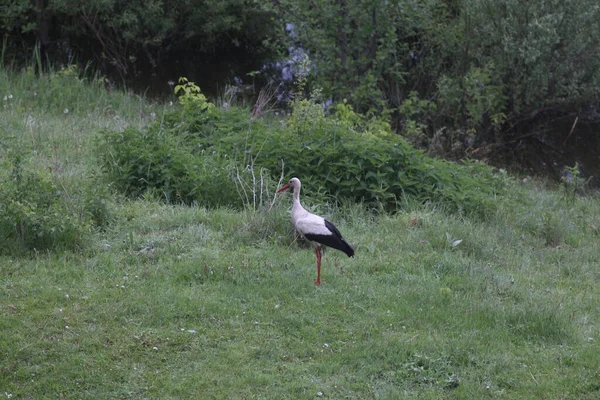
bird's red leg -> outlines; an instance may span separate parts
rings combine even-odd
[[[321,283],[320,279],[321,263],[321,251],[319,247],[316,247],[315,250],[316,255],[317,259],[317,279],[315,282],[316,285],[320,285]]]

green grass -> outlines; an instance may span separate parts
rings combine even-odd
[[[485,221],[462,218],[435,207],[408,206],[397,215],[374,214],[352,204],[336,210],[307,197],[307,205],[331,218],[357,250],[354,260],[332,249],[324,255],[321,288],[312,284],[316,276],[314,253],[290,234],[289,195],[282,196],[270,212],[244,212],[164,205],[152,199],[133,201],[114,200],[115,221],[105,230],[93,233],[90,246],[80,252],[36,253],[23,257],[0,255],[0,395],[15,398],[174,398],[232,398],[299,399],[312,398],[391,399],[406,398],[597,399],[600,395],[600,308],[598,241],[600,237],[600,203],[597,195],[565,201],[561,192],[536,182],[515,186],[515,198],[502,202],[496,215]],[[7,106],[0,113],[0,143],[17,143],[29,149],[28,161],[72,185],[99,171],[93,143],[102,128],[144,123],[135,109],[160,111],[160,107],[120,93],[104,94],[106,105],[81,107],[77,113],[64,114],[48,97],[40,108],[34,105]],[[6,78],[15,98],[21,74]],[[109,104],[119,118],[101,112]],[[85,85],[79,95],[93,98]]]

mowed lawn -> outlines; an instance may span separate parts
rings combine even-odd
[[[407,205],[395,215],[372,212],[357,204],[334,208],[303,192],[306,207],[331,219],[357,251],[353,260],[332,249],[323,255],[322,286],[313,285],[316,273],[314,252],[292,234],[289,193],[280,196],[271,210],[245,211],[166,205],[152,198],[136,200],[113,199],[114,221],[103,230],[95,232],[81,251],[0,255],[0,398],[27,399],[228,399],[393,399],[408,398],[431,399],[595,399],[600,398],[600,200],[597,194],[570,198],[559,188],[530,180],[514,184],[515,198],[498,199],[498,213],[485,219],[455,215],[433,205]],[[26,93],[27,81],[18,81],[6,90],[15,90],[14,103],[0,110],[1,143],[24,142],[32,151],[24,157],[41,169],[50,169],[66,186],[98,171],[93,141],[105,128],[120,129],[131,124],[141,124],[161,108],[125,97],[122,103],[70,89],[75,108],[45,100],[17,103]],[[56,101],[69,100],[63,91]]]

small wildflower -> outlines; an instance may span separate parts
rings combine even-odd
[[[169,106],[173,106],[173,101],[170,101],[169,104]]]
[[[277,309],[281,306],[278,304],[277,304],[275,305],[275,309]]]
[[[36,92],[34,92],[33,95],[36,96],[39,94]]]
[[[65,326],[65,329],[69,329],[69,326]]]
[[[153,350],[157,351],[158,349],[159,348],[155,346],[154,345]]]
[[[156,116],[155,112],[153,112],[150,114],[151,118],[151,119],[155,119],[156,117]]]
[[[9,100],[8,99],[8,96],[4,96],[3,99],[5,101]]]
[[[166,83],[171,87],[173,87],[175,83],[173,80],[170,80]]]
[[[69,109],[67,108],[66,107],[63,111],[64,114],[68,114],[69,113]]]
[[[317,394],[318,397],[322,397],[323,396],[323,392],[320,392],[320,390]]]
[[[13,97],[12,93],[11,95],[10,93],[8,96],[8,99],[12,99]]]

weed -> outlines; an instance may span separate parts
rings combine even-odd
[[[577,161],[573,167],[566,166],[563,176],[561,178],[561,183],[564,190],[564,197],[569,203],[573,203],[576,195],[582,193],[591,179],[592,177],[586,179],[581,176],[580,168]]]

